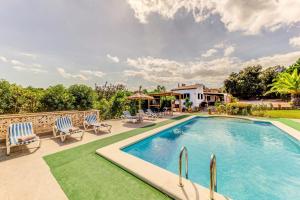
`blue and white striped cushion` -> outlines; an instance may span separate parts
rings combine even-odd
[[[9,128],[9,139],[10,144],[15,144],[13,145],[22,144],[27,144],[31,142],[35,141],[35,139],[24,142],[18,142],[18,138],[24,136],[26,136],[34,134],[33,131],[33,126],[31,122],[26,122],[22,123],[15,123],[10,125]]]
[[[92,114],[87,116],[86,116],[85,120],[88,124],[93,125],[99,123],[97,122],[97,118],[96,114]]]
[[[62,117],[58,118],[55,122],[55,124],[58,130],[65,133],[68,133],[70,129],[71,128],[73,127],[71,118],[69,117]]]

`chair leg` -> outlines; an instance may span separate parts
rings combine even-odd
[[[84,130],[85,130],[88,128],[88,124],[87,126],[86,122],[83,123]]]
[[[66,135],[63,135],[61,132],[60,135],[61,142],[64,142],[66,138]]]
[[[41,142],[42,143],[41,139],[39,139],[39,143],[38,148],[42,147],[41,146]]]
[[[7,149],[7,156],[11,155],[10,154],[10,146],[8,144]]]
[[[84,131],[82,131],[82,133],[81,140],[82,140],[84,135]]]

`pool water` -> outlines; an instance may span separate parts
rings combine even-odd
[[[175,173],[178,174],[178,158],[181,147],[186,146],[188,150],[189,162],[189,179],[201,185],[209,187],[209,167],[210,157],[213,152],[217,158],[217,172],[218,192],[235,200],[269,200],[300,199],[300,142],[270,123],[266,122],[255,122],[247,120],[215,117],[196,117],[192,119],[165,130],[125,148],[121,150]]]

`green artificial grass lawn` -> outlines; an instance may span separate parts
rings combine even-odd
[[[300,119],[300,110],[270,110],[266,111],[266,113],[267,118],[268,117],[277,118],[289,118]]]
[[[140,128],[102,139],[53,154],[44,157],[51,170],[52,173],[70,200],[84,200],[103,199],[108,200],[129,199],[127,200],[153,199],[157,200],[162,199],[170,199],[170,198],[156,189],[132,175],[126,171],[102,157],[96,154],[95,151],[100,148],[127,138],[150,130],[170,123],[186,117],[190,115],[185,115],[179,117],[155,124]],[[300,123],[288,119],[278,118],[277,120],[300,131]]]
[[[289,119],[283,118],[280,118],[276,119],[276,120],[289,126],[299,131],[300,131],[300,123],[294,121]]]
[[[126,171],[110,162],[104,158],[96,154],[95,151],[100,148],[127,138],[133,136],[187,117],[189,115],[186,115],[171,119],[152,125],[136,129],[92,142],[53,154],[43,157],[49,166],[52,173],[70,200],[88,200],[99,199],[112,200],[125,199],[132,200],[151,199],[155,200],[164,199],[170,199],[170,198],[156,189],[132,175]]]

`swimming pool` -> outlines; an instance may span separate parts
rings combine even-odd
[[[189,179],[201,185],[209,187],[209,166],[210,156],[213,152],[217,158],[217,166],[218,192],[227,196],[233,199],[247,200],[258,199],[263,200],[296,199],[300,199],[300,142],[293,138],[270,123],[266,122],[258,122],[247,120],[229,118],[209,117],[196,117],[187,121],[170,128],[122,149],[125,152],[140,158],[174,173],[178,174],[178,156],[182,146],[187,146],[189,157]]]

